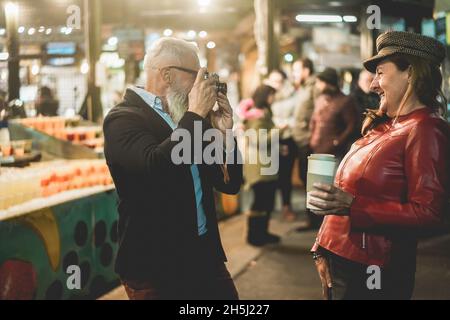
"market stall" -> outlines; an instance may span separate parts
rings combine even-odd
[[[116,252],[117,232],[116,196],[110,175],[103,160],[59,160],[34,164],[24,169],[10,168],[2,168],[0,181],[0,299],[71,299],[95,297],[117,284],[117,277],[113,269],[113,258]],[[67,284],[70,274],[69,266],[79,266],[80,286],[79,290],[70,290]]]

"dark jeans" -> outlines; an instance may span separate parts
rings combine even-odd
[[[282,204],[290,206],[291,204],[292,182],[292,174],[294,162],[297,155],[297,147],[293,139],[286,139],[280,140],[280,155],[278,187],[279,187],[282,195]]]
[[[301,146],[303,147],[298,147],[299,168],[299,175],[301,180],[302,180],[306,188],[307,169],[308,161],[308,157],[312,152],[311,148],[308,146]]]
[[[273,211],[275,202],[275,194],[277,185],[276,181],[269,181],[267,182],[259,182],[253,185],[252,187],[254,195],[253,203],[251,207],[251,211],[259,211],[269,213]]]
[[[171,300],[175,299],[184,300],[239,300],[237,291],[233,281],[222,259],[216,258],[216,253],[211,250],[212,246],[207,235],[200,237],[198,248],[189,257],[178,269],[178,274],[175,274],[166,281],[159,281],[157,285],[149,281],[140,281],[122,280],[128,296],[132,300]]]
[[[367,283],[373,284],[373,270],[368,272],[368,266],[354,262],[334,254],[321,248],[321,253],[325,256],[328,262],[332,282],[331,297],[332,300],[407,300],[411,299],[414,287],[415,277],[415,265],[391,266],[384,268],[380,268],[380,289],[369,289]]]

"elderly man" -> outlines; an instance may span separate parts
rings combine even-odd
[[[145,89],[134,87],[127,90],[122,101],[110,111],[104,122],[105,156],[116,186],[119,199],[119,246],[116,262],[116,269],[130,299],[238,299],[237,291],[224,263],[226,259],[219,234],[214,201],[213,188],[227,194],[237,194],[242,182],[242,166],[237,164],[217,164],[207,165],[198,161],[176,165],[173,160],[172,149],[179,143],[172,138],[179,132],[189,132],[193,140],[194,130],[201,126],[202,133],[212,127],[224,132],[233,125],[231,108],[225,95],[217,91],[215,79],[209,77],[205,68],[200,68],[196,47],[185,41],[172,38],[162,38],[155,43],[147,54],[144,63],[147,79]],[[236,148],[225,155],[230,159],[230,154],[236,160],[238,152]],[[217,111],[211,111],[217,101],[219,107]]]

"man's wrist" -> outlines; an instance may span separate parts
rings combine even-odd
[[[188,111],[194,113],[205,119],[207,115],[208,114],[206,114],[203,112],[202,111],[191,108],[188,108],[187,112]]]

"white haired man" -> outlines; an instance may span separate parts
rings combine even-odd
[[[194,128],[201,124],[203,132],[213,127],[223,132],[233,127],[232,112],[226,95],[217,92],[215,79],[207,76],[206,68],[200,68],[196,47],[185,41],[173,38],[161,38],[152,47],[145,57],[144,67],[147,77],[145,89],[134,87],[127,89],[124,100],[112,109],[104,120],[105,156],[116,186],[119,199],[118,209],[119,213],[119,246],[116,262],[116,271],[119,275],[130,299],[238,299],[238,293],[224,263],[226,259],[219,235],[214,201],[213,188],[224,193],[235,194],[239,191],[242,180],[242,166],[235,163],[226,165],[186,164],[176,165],[172,159],[172,150],[178,142],[171,138],[172,134],[187,130],[194,138]],[[217,111],[211,111],[216,101],[219,107]],[[236,147],[232,154],[236,160],[238,151]]]

